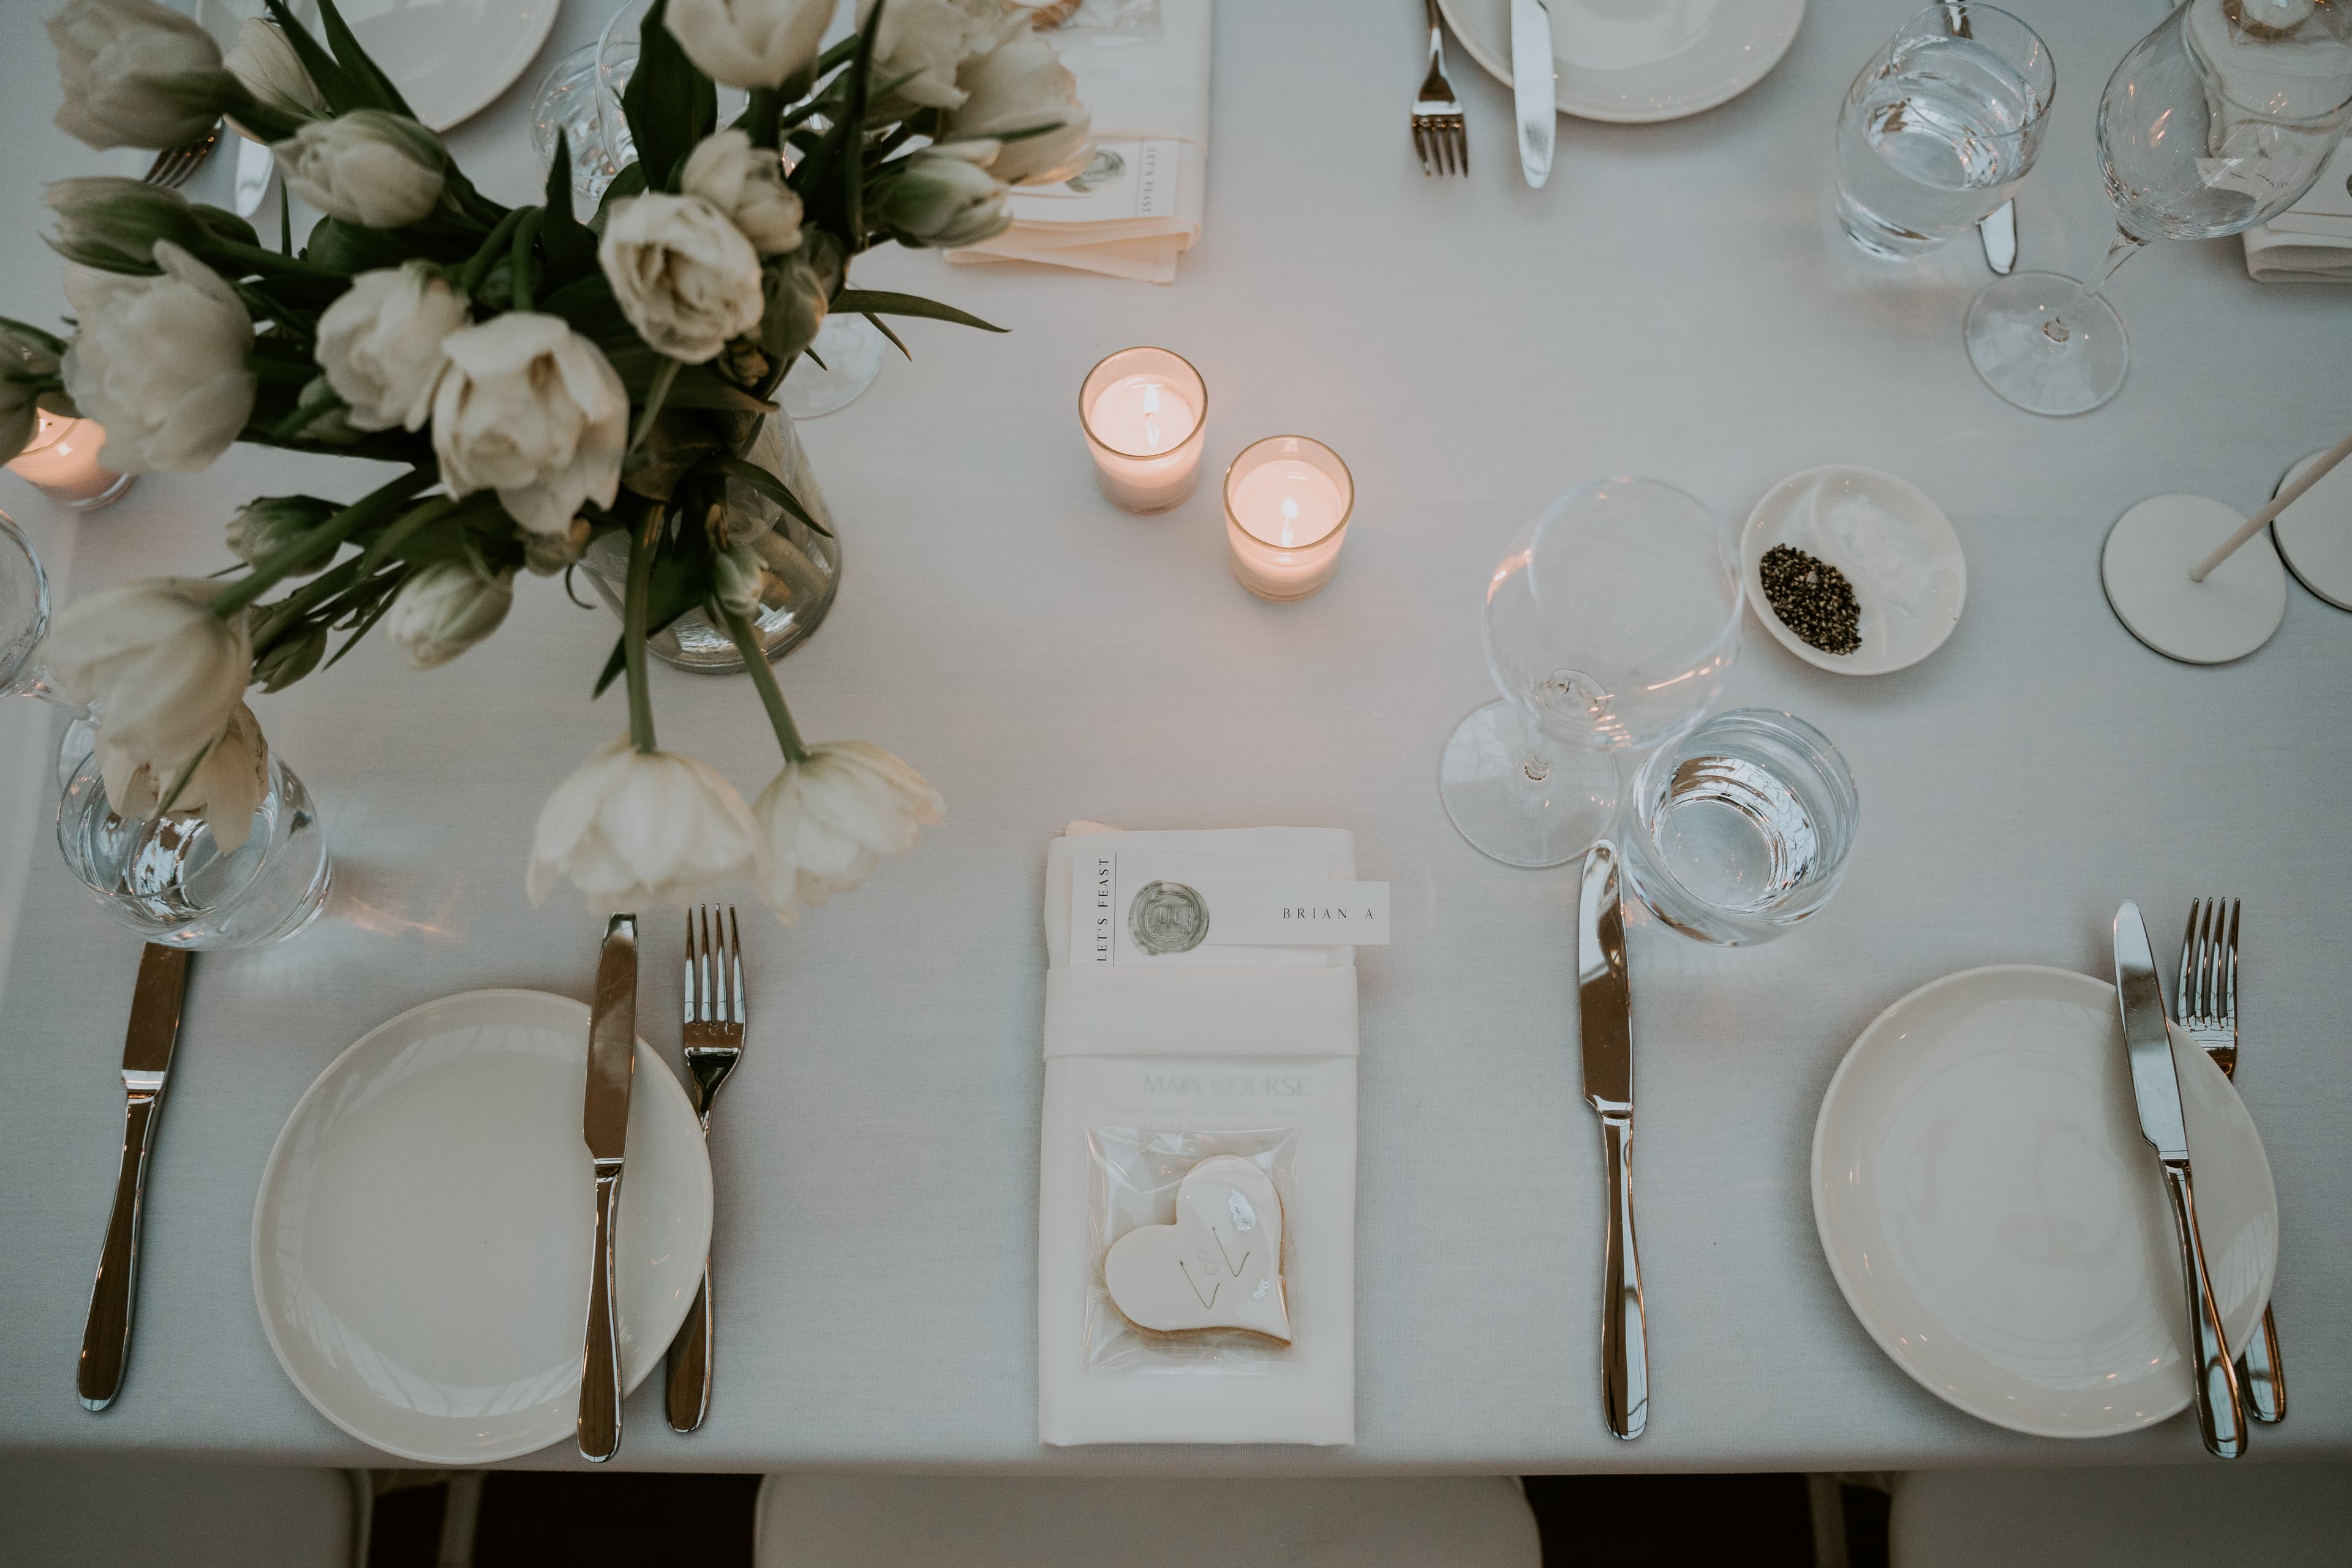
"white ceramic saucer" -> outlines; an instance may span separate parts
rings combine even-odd
[[[1790,46],[1805,12],[1805,0],[1549,0],[1558,107],[1562,112],[1599,121],[1648,122],[1677,119],[1715,107],[1747,90],[1771,70]],[[1509,0],[1438,0],[1445,19],[1473,59],[1507,85],[1511,82]]]
[[[2311,593],[2339,608],[2352,610],[2352,461],[2339,465],[2284,510],[2271,524],[2273,539],[2285,565]],[[2300,477],[2321,454],[2315,454],[2297,462],[2282,479],[2279,490]]]
[[[393,1455],[428,1466],[476,1465],[522,1455],[572,1436],[575,1428],[591,1261],[594,1179],[582,1132],[589,1007],[576,1000],[525,990],[467,992],[410,1010],[373,1030],[329,1066],[298,1103],[268,1158],[255,1211],[251,1247],[255,1294],[268,1340],[291,1382],[337,1427]],[[677,1079],[642,1040],[636,1049],[616,1251],[624,1384],[632,1388],[657,1364],[698,1289],[712,1220],[711,1173],[698,1124]]]
[[[2012,964],[1969,971],[1927,984],[1888,1008],[1858,1038],[1830,1084],[1816,1125],[1811,1173],[1818,1231],[1833,1275],[1862,1325],[1906,1373],[1950,1404],[1992,1424],[2041,1436],[2106,1436],[2166,1420],[2191,1403],[2186,1300],[2177,1241],[2154,1152],[2139,1133],[2113,986],[2063,970]],[[2204,1053],[2176,1030],[2172,1037],[2194,1167],[2201,1235],[2228,1342],[2241,1346],[2258,1321],[2274,1279],[2278,1227],[2275,1194],[2263,1147],[2241,1100]]]
[[[561,0],[440,0],[420,5],[409,0],[339,0],[338,8],[362,46],[391,79],[421,121],[436,132],[447,130],[488,106],[529,68],[553,26]],[[262,0],[202,0],[205,9],[225,15],[231,37],[238,20],[268,14]],[[315,5],[297,2],[294,15],[317,37],[321,37]],[[219,31],[219,23],[205,16],[208,31]]]
[[[1853,465],[1838,464],[1809,468],[1781,480],[1757,504],[1743,530],[1739,545],[1748,601],[1761,626],[1792,654],[1821,668],[1846,675],[1878,675],[1898,670],[1924,659],[1949,638],[1966,604],[1966,563],[1957,534],[1946,515],[1923,491],[1894,475]],[[1780,621],[1764,593],[1759,564],[1767,552],[1784,542],[1826,562],[1848,576],[1860,611],[1861,647],[1850,655],[1832,655],[1813,647]],[[1846,545],[1841,507],[1866,507],[1865,516],[1892,517],[1900,527],[1874,561]]]

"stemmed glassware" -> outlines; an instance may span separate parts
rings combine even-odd
[[[0,696],[23,695],[37,697],[68,713],[73,721],[65,737],[58,772],[60,780],[69,773],[73,762],[90,749],[89,710],[65,697],[36,656],[49,623],[50,605],[47,574],[30,544],[14,521],[0,512]]]
[[[2312,186],[2338,142],[2352,108],[2352,7],[2346,0],[2188,0],[2127,53],[2105,85],[2096,121],[2108,198],[2116,205],[2119,227],[2103,263],[2087,282],[2046,272],[2021,272],[1994,281],[1975,297],[1964,330],[1968,352],[1981,377],[2002,398],[2031,412],[2056,416],[2086,412],[2112,399],[2126,376],[2129,350],[2122,321],[2102,292],[2123,262],[2157,238],[2213,238],[2240,233],[2281,214]]]
[[[1514,538],[1492,575],[1485,601],[1485,637],[1490,670],[1504,697],[1473,711],[1449,738],[1439,764],[1441,795],[1451,821],[1476,848],[1509,865],[1549,868],[1577,858],[1609,828],[1620,795],[1619,757],[1655,747],[1695,725],[1717,696],[1736,656],[1742,593],[1733,531],[1697,500],[1655,480],[1620,479],[1597,482],[1565,497]]]

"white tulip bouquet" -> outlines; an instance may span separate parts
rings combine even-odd
[[[290,193],[325,214],[298,248],[287,220],[273,248],[239,217],[127,178],[70,178],[47,187],[75,322],[69,340],[0,320],[0,451],[21,451],[41,408],[100,423],[108,467],[140,473],[201,470],[236,441],[400,464],[400,475],[352,503],[299,496],[257,498],[227,525],[241,574],[138,582],[90,595],[59,615],[47,655],[62,686],[97,711],[99,764],[119,813],[203,813],[226,851],[236,848],[266,782],[266,742],[244,698],[303,679],[378,625],[423,668],[453,658],[501,624],[519,573],[564,573],[599,534],[626,537],[624,631],[594,689],[625,678],[629,730],[559,786],[539,818],[528,881],[534,900],[567,878],[601,908],[687,899],[709,883],[744,876],[782,918],[856,885],[941,816],[939,795],[904,761],[866,742],[803,743],[751,625],[761,584],[759,558],[730,532],[730,484],[824,531],[782,480],[751,457],[780,383],[831,310],[988,324],[933,300],[848,287],[847,263],[872,245],[967,246],[1006,226],[1008,184],[1067,177],[1089,156],[1089,119],[1053,47],[1002,0],[861,0],[854,36],[820,49],[835,0],[656,0],[623,101],[639,161],[620,172],[591,223],[574,216],[567,147],[558,144],[543,205],[509,209],[475,189],[324,0],[316,38],[277,0],[226,56],[197,25],[148,0],[71,0],[48,24],[66,85],[58,124],[93,147],[170,148],[199,139],[222,117],[272,146]],[[656,744],[646,639],[693,609],[725,629],[742,653],[784,756],[781,771],[751,805],[709,765]],[[718,84],[749,94],[741,114],[719,124]]]

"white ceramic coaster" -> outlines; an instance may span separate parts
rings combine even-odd
[[[2189,578],[2196,564],[2245,521],[2245,516],[2216,500],[2178,493],[2149,498],[2126,511],[2112,528],[2102,553],[2102,575],[2107,597],[2116,615],[2137,638],[2160,654],[2187,663],[2219,664],[2247,656],[2270,639],[2283,620],[2286,581],[2277,552],[2266,537],[2252,538],[2199,584]]]
[[[1165,1332],[1227,1327],[1248,1330],[1288,1343],[1291,1338],[1280,1268],[1283,1215],[1278,1195],[1269,1177],[1253,1161],[1222,1154],[1194,1164],[1180,1184],[1173,1225],[1138,1226],[1115,1241],[1105,1259],[1105,1282],[1111,1300],[1119,1311],[1141,1328]]]
[[[2336,467],[2282,512],[2271,526],[2275,544],[2288,569],[2315,595],[2342,609],[2352,610],[2352,461]],[[2295,463],[2280,482],[2281,491],[2306,471],[2321,454],[2314,454]]]

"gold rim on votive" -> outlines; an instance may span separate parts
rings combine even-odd
[[[1207,421],[1209,400],[1206,380],[1184,355],[1158,345],[1138,344],[1117,350],[1098,360],[1081,378],[1078,404],[1082,430],[1089,441],[1113,455],[1132,459],[1147,460],[1171,456],[1203,435]],[[1200,407],[1194,428],[1177,447],[1158,452],[1134,452],[1120,448],[1102,438],[1092,427],[1085,390],[1096,373],[1111,361],[1125,354],[1144,351],[1166,354],[1182,363],[1200,387]]]
[[[1339,453],[1318,438],[1297,434],[1279,434],[1257,439],[1243,449],[1227,466],[1221,487],[1221,498],[1228,522],[1254,541],[1274,550],[1290,552],[1309,550],[1339,539],[1351,520],[1355,491],[1352,472]],[[1285,545],[1258,534],[1234,513],[1232,505],[1232,486],[1234,474],[1247,457],[1260,446],[1281,439],[1308,442],[1325,452],[1339,465],[1347,481],[1347,493],[1340,520],[1328,533],[1307,544]]]

